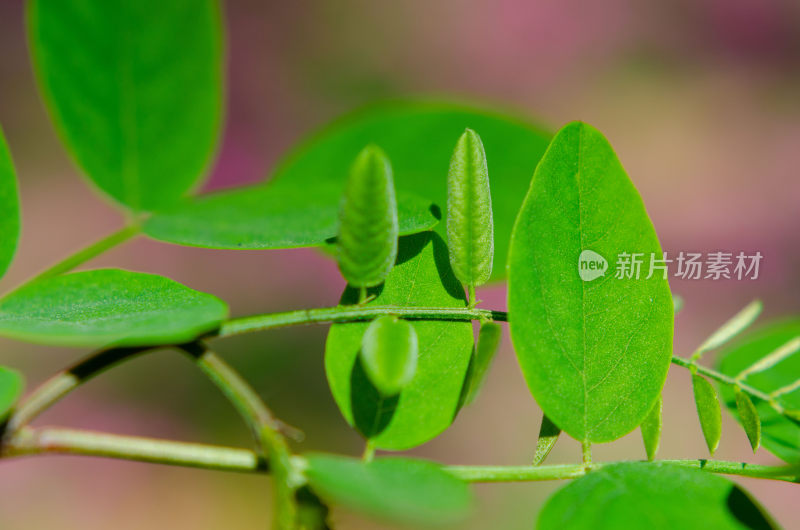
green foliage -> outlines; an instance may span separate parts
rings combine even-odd
[[[360,352],[362,365],[366,374],[377,390],[384,396],[389,397],[397,394],[410,383],[416,372],[419,353],[418,337],[411,323],[385,314],[371,322],[364,333]]]
[[[538,528],[545,530],[616,530],[633,526],[650,530],[667,530],[696,528],[731,529],[767,529],[775,527],[762,510],[742,488],[727,479],[697,470],[681,468],[667,464],[630,462],[606,466],[594,471],[562,488],[546,504],[539,517]]]
[[[714,387],[704,377],[697,375],[692,375],[692,383],[696,407],[701,427],[709,452],[713,455],[719,444],[721,436],[721,413],[720,404]]]
[[[660,395],[656,402],[644,421],[640,426],[643,441],[648,461],[653,461],[660,445],[662,423],[663,397]]]
[[[171,205],[196,183],[211,160],[220,126],[222,103],[222,35],[219,6],[215,0],[139,0],[135,2],[116,0],[28,0],[28,27],[30,46],[40,88],[60,135],[76,162],[97,187],[122,204],[134,210],[151,210]]]
[[[383,283],[397,258],[398,236],[398,218],[392,170],[388,159],[379,147],[371,145],[363,149],[356,158],[351,168],[341,204],[337,237],[337,255],[340,271],[349,284],[355,287],[372,287]]]
[[[524,121],[489,111],[443,103],[405,102],[370,107],[343,118],[314,136],[280,164],[274,175],[274,186],[302,186],[311,189],[325,182],[343,182],[353,158],[365,144],[372,142],[383,147],[392,163],[397,191],[408,191],[428,199],[443,208],[447,199],[447,181],[444,177],[453,148],[453,143],[467,127],[479,132],[488,158],[492,163],[492,203],[494,207],[495,260],[492,279],[502,279],[505,275],[505,260],[512,226],[533,172],[547,145],[550,135]],[[444,236],[446,226],[440,225],[436,230]]]
[[[172,280],[156,275],[112,269],[100,269],[58,276],[29,284],[0,299],[0,335],[33,342],[67,346],[137,346],[180,343],[189,341],[216,328],[227,315],[227,305],[212,295],[195,291]]]
[[[22,375],[15,370],[0,365],[0,424],[4,421],[17,401],[23,390],[24,383]]]
[[[482,322],[480,326],[477,342],[470,363],[467,376],[465,381],[463,405],[468,405],[474,402],[484,383],[492,362],[498,350],[502,336],[502,327],[498,324],[491,322]]]
[[[221,249],[275,249],[320,246],[335,239],[338,228],[338,216],[342,192],[341,185],[328,185],[311,188],[300,184],[296,186],[281,186],[261,185],[221,192],[199,197],[154,214],[144,222],[143,230],[148,236],[161,241],[190,246]],[[396,197],[399,231],[399,235],[406,235],[430,229],[438,223],[438,211],[430,201],[406,192],[399,192]]]
[[[735,391],[735,398],[738,415],[752,448],[755,454],[761,442],[761,423],[756,409],[752,401],[744,392],[737,388]]]
[[[658,240],[638,194],[605,138],[596,129],[576,121],[559,130],[538,167],[514,228],[509,259],[509,301],[511,336],[522,371],[532,393],[548,418],[573,437],[584,442],[607,442],[621,437],[640,425],[661,393],[672,354],[673,303],[667,281],[657,274],[650,278],[616,278],[610,267],[602,278],[584,282],[579,275],[579,256],[589,248],[611,262],[622,252],[662,255]]]
[[[468,128],[459,138],[450,161],[447,184],[448,188],[447,201],[447,238],[451,266],[456,276],[463,284],[474,287],[485,283],[491,277],[494,248],[494,234],[491,197],[486,157],[483,144],[478,133]],[[470,300],[470,304],[474,304],[474,300]]]
[[[305,473],[313,489],[325,500],[383,519],[417,525],[423,524],[454,523],[468,514],[472,500],[472,495],[467,485],[443,469],[441,465],[428,461],[403,458],[380,458],[368,463],[353,459],[331,455],[316,454],[307,456],[308,466]]]
[[[554,446],[560,436],[561,430],[545,415],[543,415],[541,423],[535,452],[532,464],[534,466],[542,464]]]
[[[698,349],[695,354],[695,358],[699,358],[703,353],[721,346],[736,336],[754,322],[760,314],[763,308],[762,302],[756,300],[746,306],[718,329],[709,337],[704,342]]]
[[[451,424],[457,409],[473,346],[472,328],[470,322],[424,321],[412,322],[418,337],[419,356],[416,376],[400,395],[390,398],[383,397],[365,375],[359,352],[368,323],[356,322],[332,325],[326,342],[325,367],[331,391],[344,417],[378,448],[394,450],[409,449],[434,438]],[[450,268],[446,247],[440,236],[431,231],[401,238],[397,262],[381,289],[372,290],[377,296],[365,307],[392,305],[408,307],[466,307],[466,302],[463,289]],[[349,305],[358,299],[356,289],[347,289],[340,303]]]
[[[12,159],[1,127],[0,129],[0,278],[4,275],[12,260],[16,250],[20,229],[19,199],[15,172]]]
[[[746,337],[738,344],[722,352],[718,361],[719,371],[734,378],[744,374],[742,382],[768,395],[785,413],[778,412],[768,401],[757,399],[753,401],[761,426],[761,439],[763,447],[787,462],[800,462],[800,415],[794,416],[800,409],[800,355],[796,352],[782,356],[776,361],[775,352],[787,351],[784,347],[800,336],[800,318],[772,324]],[[751,422],[742,417],[736,402],[736,392],[724,384],[721,388],[722,398],[730,412],[744,425]],[[761,368],[754,372],[750,369],[760,364]],[[762,362],[769,358],[773,359],[766,363]]]

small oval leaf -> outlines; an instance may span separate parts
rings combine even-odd
[[[761,422],[757,411],[750,397],[738,388],[736,388],[735,393],[736,404],[738,415],[754,453],[756,452],[760,445],[761,441]]]
[[[17,185],[16,174],[11,156],[2,128],[0,128],[0,278],[4,275],[12,261],[17,247],[20,229],[19,199]]]
[[[15,370],[0,365],[0,423],[2,423],[15,405],[23,390],[24,384],[23,378],[21,374]]]
[[[419,351],[418,338],[413,326],[409,322],[386,315],[373,320],[366,329],[362,338],[362,344],[360,353],[365,372],[375,386],[383,395],[388,396],[396,395],[411,382],[416,372]]]
[[[761,423],[761,441],[765,449],[787,462],[794,463],[800,462],[800,382],[800,352],[795,352],[773,364],[770,360],[768,368],[747,375],[746,384],[767,394],[784,411],[782,415],[765,400],[752,399]],[[747,336],[738,344],[722,352],[719,358],[718,367],[721,372],[731,377],[736,377],[752,367],[756,366],[791,342],[795,337],[800,336],[800,319],[795,318],[784,322],[777,322]],[[743,426],[745,421],[739,414],[734,390],[726,385],[721,385],[721,394],[728,409]]]
[[[709,381],[698,375],[692,375],[693,391],[698,415],[702,430],[709,452],[713,455],[717,448],[721,437],[721,408],[716,391]]]
[[[472,495],[468,485],[445,470],[441,465],[429,461],[404,458],[379,458],[367,463],[355,459],[332,455],[314,454],[307,457],[308,466],[305,473],[314,491],[331,504],[339,504],[375,517],[414,525],[452,523],[460,520],[468,514],[472,501]]]
[[[118,202],[134,210],[150,210],[167,206],[175,202],[196,184],[212,158],[220,127],[222,107],[223,54],[220,9],[217,0],[139,0],[132,2],[97,0],[29,0],[28,29],[30,47],[39,85],[57,130],[78,165],[99,188]]]
[[[227,305],[214,296],[193,290],[170,279],[156,275],[113,269],[100,269],[73,273],[41,280],[22,287],[0,300],[0,335],[32,342],[68,346],[142,346],[188,342],[216,328],[227,315]]]
[[[475,351],[470,363],[468,374],[465,380],[465,393],[462,406],[468,405],[474,402],[484,383],[489,371],[492,362],[498,350],[502,336],[502,328],[499,324],[492,322],[482,322],[480,326]]]
[[[349,285],[356,287],[373,287],[383,282],[394,264],[397,253],[398,225],[397,208],[391,166],[383,151],[375,145],[369,145],[361,151],[352,165],[341,204],[337,240],[337,254],[340,270]]]
[[[641,433],[648,461],[653,461],[659,448],[662,428],[662,417],[663,397],[660,396],[640,427]]]
[[[543,530],[615,530],[634,527],[661,530],[705,528],[717,530],[768,529],[778,528],[766,512],[739,486],[726,478],[704,471],[657,463],[630,462],[604,466],[598,470],[590,472],[561,489],[550,498],[540,514],[537,527]]]
[[[596,129],[577,121],[560,129],[540,162],[514,227],[509,258],[509,304],[511,336],[523,374],[533,395],[547,416],[570,436],[586,443],[609,442],[626,434],[640,425],[661,393],[672,355],[673,304],[667,280],[657,273],[651,277],[634,275],[634,264],[612,266],[625,255],[661,259],[659,242],[641,199],[606,139]]]
[[[482,141],[475,131],[467,129],[458,140],[451,159],[448,176],[447,213],[447,238],[451,265],[457,278],[464,284],[473,287],[484,284],[491,277],[494,249],[494,232],[490,189],[486,157]]]

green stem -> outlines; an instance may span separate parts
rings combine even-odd
[[[129,225],[95,242],[71,255],[47,269],[22,284],[26,285],[36,281],[56,276],[69,271],[112,248],[134,237],[140,232],[140,228],[135,225]]]
[[[390,314],[409,319],[467,321],[474,320],[507,321],[508,315],[504,312],[481,309],[434,307],[377,306],[339,306],[257,315],[227,320],[213,336],[224,337],[246,333],[296,325],[333,322],[351,322],[371,319],[381,315]]]
[[[474,309],[477,303],[475,287],[472,283],[468,287],[468,309]]]

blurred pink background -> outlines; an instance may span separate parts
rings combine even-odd
[[[673,291],[685,297],[685,307],[676,320],[675,352],[685,355],[719,324],[756,296],[766,303],[764,320],[800,311],[800,177],[800,4],[792,0],[562,1],[501,0],[283,2],[238,0],[225,3],[228,38],[228,113],[220,154],[207,185],[208,190],[262,180],[285,150],[316,127],[361,104],[389,96],[431,94],[513,107],[554,130],[573,118],[589,121],[607,135],[640,191],[667,251],[760,251],[765,257],[757,281],[672,281]],[[4,529],[264,528],[269,520],[269,480],[264,477],[71,457],[44,457],[0,462],[0,527]],[[34,86],[24,35],[21,0],[0,3],[0,116],[21,180],[23,235],[16,262],[0,287],[5,290],[72,251],[121,226],[120,215],[81,180],[58,141]],[[93,380],[46,415],[40,422],[125,433],[248,446],[250,437],[230,407],[183,358],[165,352],[145,357]],[[126,245],[91,263],[163,274],[228,300],[235,315],[335,304],[343,286],[334,263],[311,250],[231,252],[181,248],[141,239]],[[363,443],[342,419],[329,394],[322,367],[325,326],[259,334],[215,343],[219,351],[246,374],[279,416],[306,431],[307,439],[295,449],[359,453]],[[529,395],[507,339],[478,402],[461,413],[451,430],[413,453],[455,464],[522,464],[532,458],[541,412]],[[545,498],[561,483],[481,485],[474,517],[456,528],[530,529]],[[707,458],[686,371],[673,366],[666,388],[661,458]],[[23,370],[31,387],[88,352],[48,348],[1,340],[0,361]],[[787,527],[797,527],[797,489],[779,482],[741,481]],[[763,449],[753,458],[743,431],[727,416],[716,458],[772,463],[777,460]],[[595,447],[596,460],[644,457],[638,430],[617,442]],[[579,445],[562,438],[550,458],[551,463],[578,461]],[[333,518],[344,528],[385,528],[337,509]],[[496,286],[479,293],[487,308],[505,308],[504,289]]]

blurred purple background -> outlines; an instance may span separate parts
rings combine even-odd
[[[800,4],[793,0],[563,1],[541,1],[273,2],[238,0],[225,4],[228,38],[228,113],[220,155],[206,187],[212,189],[262,180],[286,149],[316,127],[361,104],[390,96],[429,94],[513,107],[554,130],[573,118],[589,121],[607,135],[640,191],[667,251],[759,251],[765,256],[758,281],[672,281],[672,289],[687,301],[676,324],[675,353],[684,354],[753,297],[765,300],[765,320],[800,311],[800,177]],[[46,457],[0,463],[0,527],[4,529],[264,528],[270,516],[268,478],[91,459]],[[0,286],[5,290],[77,248],[121,226],[120,215],[81,180],[58,141],[35,89],[25,43],[21,0],[0,3],[0,116],[21,180],[23,235],[16,262]],[[103,375],[54,408],[40,422],[134,434],[241,445],[251,442],[232,410],[184,359],[164,351]],[[313,251],[228,252],[181,248],[138,239],[91,263],[159,273],[227,299],[236,315],[334,304],[343,286],[334,263]],[[319,449],[356,454],[363,445],[342,419],[329,394],[322,367],[324,326],[259,334],[217,343],[219,351],[246,374],[279,416],[307,432],[299,451]],[[478,402],[462,412],[450,431],[413,453],[451,463],[520,464],[531,459],[541,413],[528,392],[507,340]],[[480,486],[475,517],[457,528],[530,528],[542,503],[559,483]],[[694,410],[687,371],[673,368],[665,395],[665,433],[659,458],[695,458],[708,456]],[[83,355],[84,351],[40,347],[2,340],[0,361],[24,370],[30,387]],[[795,488],[777,482],[742,480],[785,527],[798,526]],[[763,449],[753,458],[744,433],[726,416],[717,458],[771,463],[777,460]],[[644,457],[638,430],[618,442],[596,447],[596,460]],[[578,444],[562,439],[549,459],[554,463],[576,461]],[[338,509],[333,518],[348,528],[383,528]],[[504,308],[504,289],[496,286],[479,293],[487,308]]]

